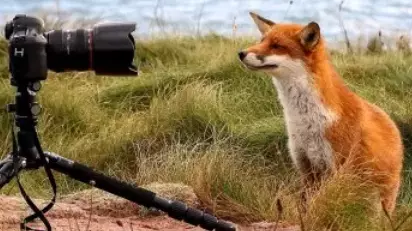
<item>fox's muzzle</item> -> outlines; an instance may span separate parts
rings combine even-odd
[[[261,55],[257,55],[253,53],[249,53],[249,52],[242,50],[244,51],[239,51],[238,54],[240,61],[245,64],[248,68],[256,70],[259,69],[266,69],[277,68],[278,66],[279,65],[271,63],[269,64],[265,64],[265,56]],[[251,57],[247,58],[249,54],[252,56],[253,56],[253,58]],[[255,60],[256,61],[252,61],[250,60],[251,58]]]

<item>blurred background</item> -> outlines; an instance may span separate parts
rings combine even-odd
[[[275,21],[290,21],[300,23],[306,23],[312,20],[316,21],[320,24],[324,34],[329,41],[342,40],[344,35],[342,26],[346,27],[349,39],[357,39],[361,36],[369,36],[381,30],[384,36],[397,36],[401,34],[409,34],[412,27],[412,0],[315,0],[274,0],[270,1],[264,0],[35,0],[2,0],[0,11],[0,23],[11,19],[15,13],[30,13],[46,17],[49,23],[55,22],[57,18],[66,22],[65,27],[70,27],[67,21],[75,21],[78,28],[80,19],[85,23],[99,21],[132,21],[138,24],[137,32],[141,37],[155,32],[202,33],[214,32],[231,36],[235,29],[237,34],[256,34],[257,32],[248,15],[248,11],[255,11]]]

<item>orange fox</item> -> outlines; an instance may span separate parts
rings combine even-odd
[[[401,180],[401,174],[403,158],[403,146],[400,133],[396,125],[383,110],[358,96],[347,87],[336,71],[328,56],[325,42],[321,35],[319,25],[313,21],[304,26],[293,24],[278,24],[251,12],[250,14],[263,36],[259,43],[239,52],[239,57],[243,64],[250,69],[262,71],[272,76],[273,83],[277,90],[279,100],[283,108],[288,136],[288,143],[291,159],[301,174],[304,183],[311,187],[323,177],[327,176],[334,172],[341,166],[348,163],[356,169],[367,170],[373,174],[367,174],[368,180],[377,184],[382,205],[387,212],[391,214],[395,207]]]

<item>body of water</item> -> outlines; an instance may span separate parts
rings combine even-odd
[[[275,21],[281,22],[285,21],[301,23],[307,23],[314,20],[320,24],[323,34],[330,40],[342,40],[343,34],[339,18],[340,16],[351,38],[375,34],[381,29],[383,34],[409,34],[412,30],[412,0],[345,0],[340,11],[339,6],[342,0],[297,0],[293,1],[285,0],[0,0],[0,21],[3,23],[17,13],[36,13],[40,12],[52,15],[69,15],[75,17],[97,18],[110,21],[132,21],[138,24],[137,34],[149,34],[154,31],[162,30],[175,30],[181,32],[208,32],[212,31],[223,34],[233,34],[234,25],[236,25],[235,34],[257,34],[257,30],[248,14],[249,11],[254,11]]]

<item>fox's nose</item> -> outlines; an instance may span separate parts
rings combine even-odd
[[[242,60],[246,57],[247,53],[248,52],[242,51],[241,51],[237,54],[239,55],[239,59]]]

